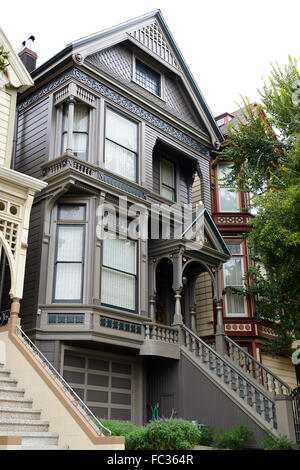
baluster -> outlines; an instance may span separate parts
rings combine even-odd
[[[205,346],[203,348],[202,359],[203,357],[203,363],[206,365],[208,361],[207,358],[207,350]]]
[[[190,339],[190,335],[187,331],[186,343],[186,347],[190,350],[190,343],[191,337]]]
[[[271,421],[270,411],[269,400],[266,398],[263,399],[264,403],[264,414],[266,421],[270,423]]]
[[[160,327],[158,327],[157,332],[157,340],[160,341],[161,341],[162,337],[162,328]]]
[[[244,401],[245,397],[245,392],[244,379],[242,377],[238,377],[239,391],[239,395]]]
[[[161,330],[162,335],[161,336],[161,340],[165,342],[166,338],[166,332],[165,328],[162,328],[162,332]]]
[[[229,356],[233,361],[233,350],[232,345],[233,344],[229,343]]]
[[[195,356],[196,343],[195,339],[192,335],[191,346],[191,351]]]
[[[236,392],[237,390],[237,379],[236,374],[231,368],[231,375],[230,373],[231,379],[231,389]]]
[[[263,369],[262,368],[263,381],[263,385],[265,389],[269,391],[269,379],[268,375],[270,375]]]
[[[248,367],[248,372],[251,377],[255,378],[254,365],[253,361],[250,359],[249,358]]]
[[[157,337],[157,327],[154,325],[152,329],[151,339],[155,339],[156,341]]]
[[[272,375],[271,380],[271,390],[274,395],[276,395],[276,386],[275,379]]]
[[[256,389],[255,391],[255,398],[256,412],[261,415],[262,413],[262,404],[261,395]]]
[[[145,339],[148,340],[150,339],[150,329],[149,325],[146,325],[145,328]]]
[[[168,343],[172,342],[170,340],[170,335],[171,331],[168,329],[166,329],[165,332],[165,341]]]
[[[249,405],[249,406],[253,407],[253,387],[252,385],[248,383],[247,386],[247,401]]]
[[[281,395],[283,394],[283,390],[281,382],[279,382],[277,381],[279,392],[280,396]]]

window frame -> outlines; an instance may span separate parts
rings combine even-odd
[[[84,105],[87,109],[87,132],[74,131],[74,127],[73,125],[72,137],[72,141],[74,134],[84,134],[87,136],[87,140],[85,154],[86,152],[86,159],[74,154],[73,148],[72,151],[75,157],[83,161],[87,162],[89,161],[90,141],[90,135],[91,109],[89,105],[84,102],[78,100],[74,100],[77,102],[74,105],[74,115],[75,113],[75,108],[77,104]],[[69,105],[67,99],[62,105],[62,116],[61,129],[60,152],[62,155],[65,153],[64,146],[64,137],[63,139],[64,133],[68,137],[68,128],[64,131],[65,124],[67,121],[67,115],[66,110]]]
[[[52,301],[52,303],[65,303],[70,304],[83,303],[83,298],[85,267],[85,255],[87,235],[86,233],[87,227],[87,204],[83,203],[71,202],[60,202],[57,207],[57,217],[55,235],[55,241],[54,258],[53,267],[54,265],[53,274]],[[55,296],[56,285],[57,275],[57,265],[59,264],[72,263],[72,261],[64,262],[66,261],[57,261],[58,248],[59,234],[59,227],[63,226],[83,226],[82,251],[82,262],[75,262],[81,265],[81,278],[80,299],[56,299]],[[60,220],[60,212],[61,206],[79,206],[84,207],[84,220],[80,221],[66,221]]]
[[[220,175],[220,168],[221,166],[225,166],[230,167],[231,163],[229,162],[224,162],[220,161],[222,162],[218,162],[217,169],[217,179],[218,195],[217,199],[218,207],[218,211],[224,213],[236,213],[240,212],[241,208],[241,200],[240,193],[236,191],[231,191],[229,192],[236,195],[237,207],[236,209],[224,210],[221,206],[221,189],[229,190],[233,188],[222,186],[220,185],[221,181],[218,181],[221,179],[219,175]]]
[[[169,201],[176,203],[178,198],[177,197],[177,163],[161,154],[160,159],[159,166],[160,164],[160,173],[159,171],[160,179],[160,195]],[[172,164],[174,172],[174,187],[172,187],[162,182],[162,164],[163,160],[164,160]],[[172,190],[174,194],[174,199],[170,199],[165,196],[163,196],[162,191],[163,186],[164,187],[165,187]]]
[[[243,287],[245,282],[243,279],[245,275],[247,266],[246,265],[246,255],[244,251],[244,242],[239,239],[232,239],[228,240],[225,240],[226,245],[231,244],[240,244],[240,254],[231,254],[231,258],[228,261],[233,258],[241,258],[242,279],[242,283],[240,286],[226,285],[226,275],[224,267],[225,267],[226,263],[224,263],[222,268],[223,278],[223,284],[224,288],[229,287]],[[248,302],[246,296],[243,296],[244,313],[228,313],[228,303],[227,294],[224,294],[225,317],[230,318],[248,317]]]
[[[136,314],[138,313],[139,297],[139,239],[137,238],[129,237],[127,234],[126,238],[122,238],[120,239],[129,240],[135,242],[136,246],[135,245],[136,267],[136,275],[125,271],[119,270],[103,264],[103,255],[104,245],[102,239],[101,248],[101,266],[100,281],[101,285],[100,292],[101,306],[111,308],[119,310]],[[102,268],[110,269],[110,270],[115,272],[119,272],[124,274],[129,275],[135,278],[135,297],[134,301],[135,309],[129,309],[125,307],[119,306],[113,304],[109,304],[102,301],[103,273]],[[109,228],[104,230],[109,232],[114,233],[119,236],[123,234],[118,230],[114,230]]]
[[[140,170],[140,163],[139,161],[141,152],[140,151],[140,121],[137,120],[118,109],[106,103],[104,110],[104,124],[103,147],[103,163],[104,169],[132,183],[139,184],[140,178],[139,172]],[[107,130],[107,110],[109,110],[132,122],[136,125],[137,132],[136,136],[137,140],[136,144],[137,151],[135,152],[114,141],[106,136]],[[135,179],[133,180],[123,175],[121,175],[106,167],[105,153],[106,151],[106,142],[107,140],[120,147],[130,152],[135,154],[136,158],[135,163]]]
[[[165,102],[165,76],[162,70],[150,62],[148,59],[140,56],[142,55],[138,54],[132,53],[132,70],[131,81],[136,85],[149,93],[154,97],[155,97]],[[160,79],[159,87],[160,89],[160,94],[157,94],[153,92],[139,83],[136,79],[136,61],[140,62],[140,63],[159,75]]]

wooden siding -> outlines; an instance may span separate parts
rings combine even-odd
[[[42,176],[40,165],[47,160],[48,133],[49,111],[49,97],[18,116],[17,141],[15,167],[16,170],[34,177],[39,178]]]
[[[295,389],[297,382],[295,367],[290,358],[280,357],[273,357],[262,353],[261,357],[262,363],[276,375],[279,377],[291,387]]]
[[[196,282],[195,288],[196,310],[196,318],[197,332],[200,337],[210,336],[214,334],[214,327],[213,304],[213,300],[212,283],[210,277],[208,273],[204,272],[205,273],[200,274]]]
[[[6,160],[6,155],[8,144],[9,129],[9,125],[11,102],[12,98],[10,94],[5,91],[4,89],[0,89],[0,166],[5,166]]]
[[[30,227],[28,239],[28,246],[26,262],[24,286],[24,295],[21,304],[21,323],[24,330],[29,329],[35,326],[38,304],[38,296],[40,277],[40,262],[42,239],[42,234],[43,207],[41,203],[33,205],[30,220]],[[43,269],[47,269],[46,265]]]

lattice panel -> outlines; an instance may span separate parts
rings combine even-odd
[[[11,249],[13,255],[15,256],[17,240],[18,232],[18,224],[2,219],[0,219],[0,231],[3,232],[4,236],[8,243]]]
[[[130,35],[140,42],[149,49],[171,65],[179,70],[179,66],[176,60],[174,55],[171,51],[169,46],[160,29],[157,23],[155,22],[130,33]]]

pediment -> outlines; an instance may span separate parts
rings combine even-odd
[[[208,135],[213,144],[224,139],[200,91],[161,14],[159,10],[155,12],[127,22],[115,27],[80,40],[71,44],[74,57],[78,56],[82,58],[81,63],[85,63],[101,70],[128,84],[132,82],[132,71],[130,67],[132,60],[132,55],[129,48],[125,51],[126,43],[131,45],[143,55],[148,57],[150,62],[156,63],[167,71],[165,76],[170,78],[169,96],[169,106],[175,110],[175,114],[181,115],[183,121]],[[163,105],[165,98],[159,104]],[[179,94],[182,98],[180,105]],[[182,108],[185,113],[180,113]],[[121,49],[124,56],[122,58]]]

